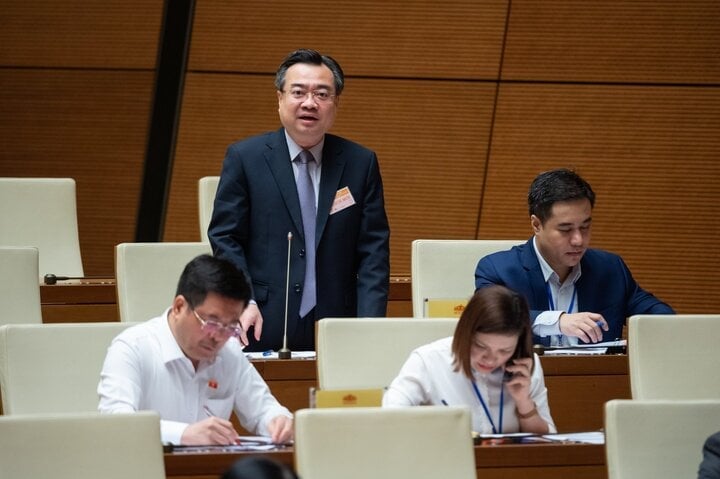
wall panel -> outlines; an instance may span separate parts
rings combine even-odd
[[[527,187],[536,174],[547,169],[563,166],[576,168],[593,186],[598,197],[593,215],[593,245],[619,253],[624,257],[639,282],[684,313],[705,312],[718,310],[720,254],[715,246],[720,228],[712,219],[720,196],[720,164],[716,161],[720,150],[720,88],[690,88],[678,87],[512,84],[501,85],[479,233],[480,238],[530,236],[530,230],[526,203]]]
[[[150,68],[154,68],[163,2],[159,0],[150,1],[144,0],[0,0],[0,65],[35,67]]]
[[[720,3],[715,0],[690,0],[679,2],[623,0],[591,1],[585,0],[512,0],[502,78],[508,80],[690,83],[720,83],[720,58],[717,53],[720,42]]]
[[[378,77],[469,78],[497,78],[501,44],[504,32],[508,0],[451,0],[440,2],[429,0],[341,0],[331,3],[315,0],[306,1],[301,4],[287,0],[269,2],[257,1],[239,2],[201,0],[197,3],[189,68],[195,70],[273,73],[284,56],[297,48],[315,48],[338,59],[347,74]]]

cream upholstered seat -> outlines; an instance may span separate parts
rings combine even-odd
[[[456,318],[440,318],[433,320],[406,318],[326,318],[317,322],[317,356],[318,384],[321,389],[342,389],[385,388],[392,382],[413,349],[438,339],[453,335],[457,322]]]
[[[39,248],[39,279],[46,274],[80,277],[84,276],[80,248],[76,207],[76,185],[74,180],[69,178],[0,178],[0,246],[29,246]]]
[[[413,317],[427,317],[431,315],[426,312],[427,303],[436,300],[451,300],[465,304],[475,290],[474,273],[479,260],[490,253],[509,249],[514,246],[525,242],[527,240],[445,240],[420,239],[412,241],[411,265]]]
[[[98,403],[97,388],[107,349],[114,337],[133,323],[108,322],[104,323],[70,323],[25,325],[15,324],[0,326],[0,384],[4,414],[24,414],[96,411]]]
[[[0,291],[0,325],[18,323],[41,324],[42,320],[38,265],[38,250],[34,247],[10,247],[0,246]]]
[[[208,176],[200,179],[198,185],[199,222],[201,239],[202,242],[209,242],[207,232],[211,220],[215,197],[219,181],[219,176]]]
[[[0,416],[0,477],[10,479],[46,479],[76,479],[83,478],[126,479],[130,478],[165,479],[164,457],[160,436],[160,419],[156,413],[147,411],[130,414],[102,415],[96,412],[46,415],[22,415]]]
[[[444,477],[456,479],[468,479],[476,477],[469,409],[459,407],[428,406],[408,408],[348,408],[304,409],[296,412],[295,457],[296,470],[303,479],[351,479],[382,478],[405,479],[435,479]]]
[[[702,449],[707,436],[720,430],[720,399],[714,400],[613,400],[606,403],[605,408],[606,453],[609,479],[697,478],[698,467],[702,459]]]
[[[167,242],[163,243],[123,243],[116,246],[116,268],[117,298],[121,321],[145,321],[159,315],[170,306],[174,298],[180,276],[187,263],[198,255],[212,253],[209,244],[201,242]]]
[[[720,350],[717,345],[720,334],[720,314],[716,315],[638,315],[630,317],[628,323],[628,349],[632,399],[720,399]]]

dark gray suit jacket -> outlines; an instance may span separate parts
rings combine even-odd
[[[215,255],[226,258],[245,271],[251,278],[254,297],[265,319],[260,343],[252,342],[248,350],[278,349],[282,344],[285,304],[288,232],[293,234],[291,249],[288,312],[288,338],[292,338],[299,309],[305,269],[305,248],[299,200],[285,135],[281,129],[229,145],[223,166],[208,234]],[[389,227],[384,205],[383,188],[377,158],[374,152],[360,145],[327,133],[324,143],[316,228],[316,274],[317,294],[316,317],[385,317],[389,284]],[[348,186],[356,204],[333,214],[329,214],[337,191]]]

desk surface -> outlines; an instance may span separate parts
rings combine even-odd
[[[485,479],[503,478],[508,479],[531,477],[535,479],[570,477],[577,479],[598,479],[607,477],[604,446],[600,445],[574,444],[517,444],[519,445],[475,446],[475,458],[477,477]],[[174,479],[197,479],[216,478],[236,461],[249,455],[262,454],[288,465],[294,466],[293,448],[288,448],[283,450],[258,453],[243,452],[231,453],[215,452],[189,453],[177,452],[165,454],[166,477]]]

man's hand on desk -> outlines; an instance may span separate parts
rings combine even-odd
[[[247,330],[254,325],[254,338],[259,341],[261,336],[263,321],[262,315],[256,303],[254,301],[249,303],[241,315],[239,319],[242,329],[240,339],[241,342],[245,347],[248,343]]]
[[[181,445],[227,445],[237,443],[238,434],[230,421],[213,416],[198,422],[189,425],[182,434],[181,441]]]
[[[293,440],[293,418],[281,415],[272,419],[268,425],[268,428],[273,444],[283,444]]]
[[[603,340],[603,331],[608,331],[608,326],[602,315],[596,313],[586,312],[579,313],[562,313],[559,319],[559,325],[561,333],[567,336],[574,336],[586,343],[596,343]]]

